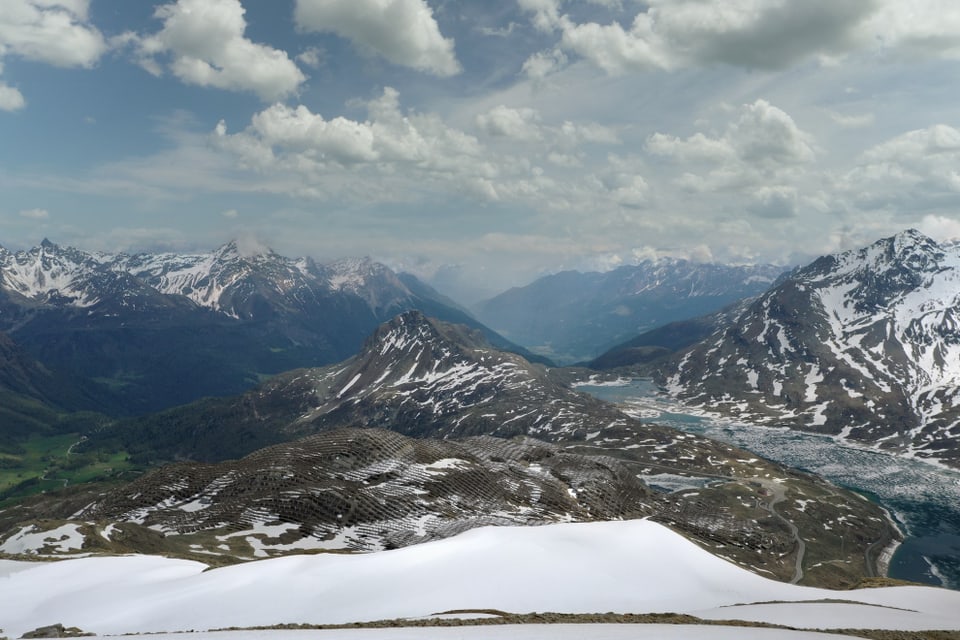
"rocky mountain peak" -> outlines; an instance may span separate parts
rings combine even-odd
[[[947,250],[917,230],[909,229],[896,235],[882,239],[864,248],[823,257],[795,274],[793,280],[818,288],[832,287],[843,294],[849,304],[859,312],[866,313],[888,307],[912,292],[927,286],[937,274],[950,266],[950,256],[957,257],[957,252]]]
[[[960,248],[941,245],[912,228],[859,249],[824,257],[799,270],[730,318],[711,336],[682,356],[667,384],[674,393],[758,421],[769,421],[832,434],[946,460],[960,459],[960,449],[952,443],[960,412],[960,316]]]

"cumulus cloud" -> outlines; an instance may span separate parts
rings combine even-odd
[[[0,76],[3,72],[3,59],[9,55],[61,67],[91,68],[106,51],[108,46],[101,33],[87,21],[89,0],[4,0],[0,18]],[[0,111],[16,111],[26,107],[26,101],[22,93],[16,88],[0,81]]]
[[[398,92],[388,87],[381,96],[366,103],[367,119],[357,120],[341,116],[327,117],[302,105],[292,107],[276,103],[254,115],[247,127],[233,133],[224,121],[218,124],[211,137],[212,147],[228,154],[241,170],[253,172],[246,184],[258,183],[277,190],[297,184],[294,196],[364,202],[413,202],[421,198],[453,200],[457,197],[481,203],[516,203],[536,211],[569,212],[572,217],[589,208],[599,217],[628,208],[646,206],[651,195],[640,166],[608,159],[607,165],[588,173],[579,168],[579,145],[619,143],[613,130],[588,123],[545,124],[537,111],[528,108],[496,107],[476,118],[476,132],[452,126],[436,114],[402,109]]]
[[[799,166],[811,163],[816,156],[812,136],[800,129],[789,114],[761,99],[741,107],[738,118],[729,124],[721,136],[712,137],[700,132],[686,138],[682,138],[660,133],[653,134],[647,141],[646,149],[651,154],[667,157],[689,166],[690,170],[681,179],[681,183],[696,192],[727,188],[740,188],[747,185],[765,182]]]
[[[15,111],[23,108],[26,104],[25,99],[20,91],[15,88],[0,82],[0,110],[7,111]]]
[[[294,93],[306,77],[284,51],[251,41],[244,36],[246,28],[245,11],[238,0],[177,0],[177,2],[159,6],[153,15],[164,22],[163,30],[145,37],[127,33],[125,38],[137,47],[141,65],[153,74],[161,74],[166,61],[173,75],[185,83],[237,91],[252,91],[265,100],[275,100]]]
[[[551,50],[537,53],[530,56],[522,65],[522,73],[531,80],[536,83],[542,83],[547,77],[563,68],[568,62],[567,56],[558,47]]]
[[[922,220],[919,226],[921,232],[938,241],[953,241],[960,240],[960,220],[940,215],[926,215]]]
[[[295,107],[276,104],[254,115],[246,130],[230,134],[222,121],[216,129],[213,138],[215,146],[231,153],[246,167],[265,173],[294,173],[304,177],[314,191],[303,193],[320,197],[329,190],[343,192],[366,171],[385,177],[374,186],[369,181],[361,188],[366,197],[375,197],[394,188],[387,181],[403,180],[438,181],[458,184],[460,189],[496,198],[496,194],[488,180],[498,171],[493,165],[484,161],[480,143],[475,137],[447,125],[436,115],[404,112],[400,108],[398,91],[387,87],[380,97],[367,103],[368,120],[358,121],[342,117],[326,118],[302,105]],[[340,171],[350,169],[350,180],[343,180]]]
[[[543,31],[559,33],[559,48],[577,55],[611,74],[657,69],[664,70],[719,64],[762,69],[782,69],[810,59],[833,62],[854,51],[881,51],[888,55],[960,57],[960,8],[947,0],[806,0],[800,3],[787,0],[649,0],[629,24],[578,22],[562,12],[559,0],[519,0],[520,7],[530,13],[534,26]],[[543,59],[527,61],[535,68],[543,68]]]
[[[960,202],[960,174],[956,171],[960,163],[960,130],[946,124],[939,124],[927,128],[907,132],[874,146],[861,154],[857,166],[843,177],[838,186],[862,207],[869,209],[890,209],[902,215],[914,214],[917,210],[944,207],[953,210]]]
[[[297,55],[296,59],[303,64],[314,69],[321,67],[324,63],[326,53],[321,49],[317,47],[309,47]]]
[[[764,186],[757,189],[752,193],[749,208],[751,212],[760,217],[767,218],[791,218],[797,214],[798,196],[797,190],[790,186],[780,186],[768,187]]]
[[[460,72],[461,68],[454,53],[454,40],[443,37],[429,5],[423,0],[296,0],[294,16],[298,28],[310,32],[331,32],[348,39],[363,50],[375,52],[393,63],[442,76],[451,76]]]
[[[488,112],[477,116],[476,120],[477,124],[487,135],[505,137],[523,141],[538,140],[542,138],[540,127],[540,115],[537,110],[529,108],[510,108],[503,105],[499,105]]]
[[[622,142],[614,129],[595,123],[575,123],[571,121],[565,121],[558,126],[544,125],[539,110],[527,107],[514,108],[500,105],[476,116],[476,123],[481,132],[492,138],[502,138],[522,142],[542,142],[552,149],[551,153],[558,155],[558,151],[571,151],[585,143],[593,143],[609,145],[618,145]]]
[[[61,67],[92,67],[107,50],[108,46],[102,34],[88,22],[88,12],[89,0],[4,0],[3,9],[0,13],[0,56],[12,55]]]

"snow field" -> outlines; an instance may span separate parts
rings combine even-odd
[[[754,620],[830,628],[872,628],[881,622],[888,629],[960,628],[960,593],[925,587],[895,588],[840,592],[787,585],[757,576],[712,555],[667,528],[647,520],[520,527],[485,527],[452,538],[391,551],[352,555],[330,554],[283,557],[205,571],[201,563],[148,556],[103,557],[32,564],[0,560],[0,626],[9,637],[56,622],[101,634],[209,629],[297,623],[324,624],[426,616],[454,609],[497,609],[514,613],[547,612],[688,613],[705,618]],[[790,601],[796,604],[736,606],[770,601]],[[795,603],[827,599],[859,603]]]

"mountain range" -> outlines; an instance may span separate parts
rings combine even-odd
[[[671,359],[657,371],[665,390],[689,403],[754,422],[781,425],[829,434],[909,455],[960,465],[960,266],[960,245],[940,244],[912,229],[859,249],[825,256],[794,272],[760,296],[717,318],[715,332]]]
[[[488,524],[528,524],[651,516],[741,564],[779,577],[817,584],[850,585],[874,570],[878,552],[899,535],[878,507],[813,476],[793,471],[730,445],[635,419],[554,379],[553,371],[492,347],[477,330],[441,322],[411,310],[378,327],[357,356],[326,368],[302,369],[278,376],[237,397],[207,400],[145,417],[123,420],[89,433],[73,450],[79,456],[127,457],[155,468],[132,482],[77,487],[23,501],[0,512],[0,552],[33,554],[159,552],[219,563],[311,550],[374,550],[416,543]],[[820,535],[825,522],[847,537]],[[831,558],[840,562],[805,562],[804,557]],[[81,543],[57,545],[62,534]]]
[[[240,393],[267,376],[303,366],[316,366],[339,361],[357,352],[367,335],[380,323],[405,310],[416,307],[433,316],[478,327],[496,345],[523,351],[481,325],[459,306],[409,275],[399,275],[370,259],[355,259],[319,264],[308,258],[290,259],[268,250],[249,252],[233,241],[210,253],[114,254],[82,251],[45,241],[28,251],[13,252],[0,248],[0,329],[46,367],[100,385],[100,393],[70,403],[70,408],[95,409],[114,414],[139,414],[181,404],[203,397]]]
[[[662,258],[620,267],[604,273],[567,271],[543,277],[526,286],[511,289],[476,305],[474,310],[478,318],[512,340],[563,364],[589,360],[644,331],[676,321],[705,315],[741,299],[763,293],[783,272],[785,268],[772,265],[729,265],[697,263],[683,259]]]

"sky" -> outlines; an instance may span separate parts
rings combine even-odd
[[[721,262],[794,264],[914,227],[941,241],[960,235],[960,4],[947,0],[213,0],[0,0],[0,246],[31,247],[43,239],[94,251],[209,250],[235,237],[289,256],[309,255],[321,261],[365,255],[420,276],[455,297],[478,298],[562,269],[603,270],[662,255]]]

